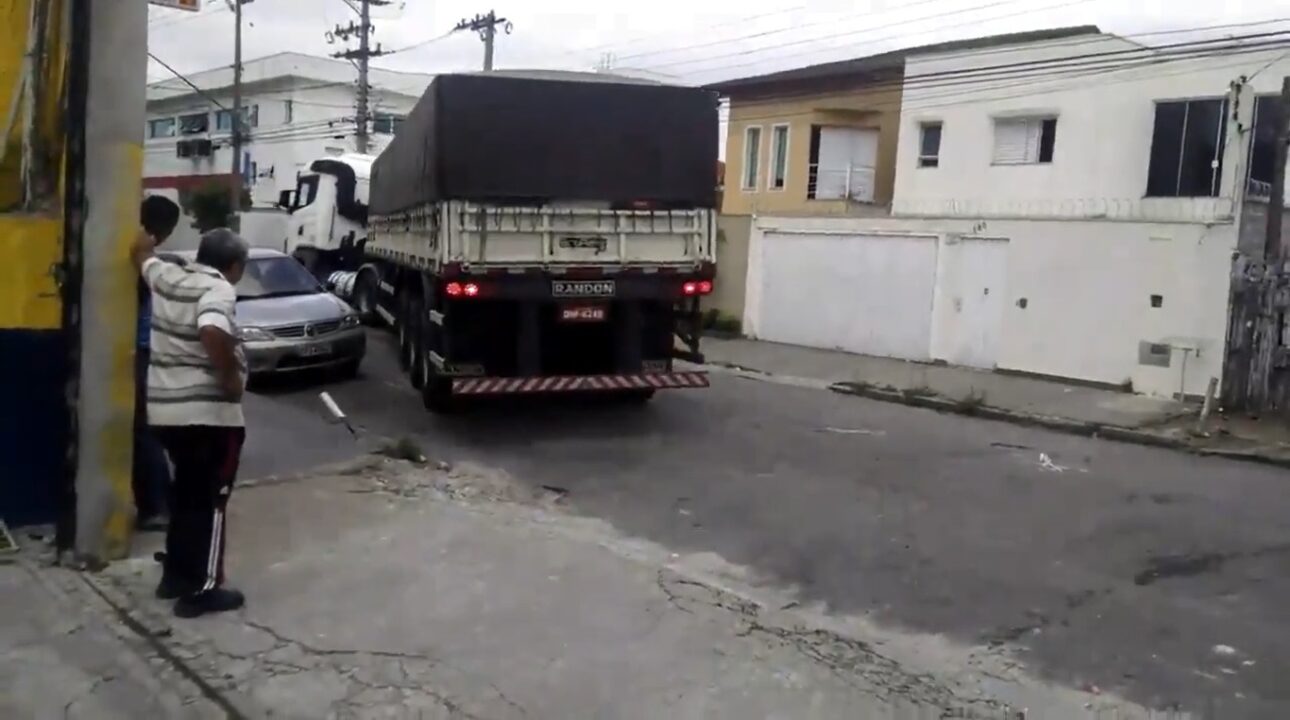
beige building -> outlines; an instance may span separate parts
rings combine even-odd
[[[892,202],[907,56],[918,54],[942,53],[1056,39],[1075,34],[1070,28],[994,36],[939,44],[710,84],[729,104],[726,165],[718,257],[719,281],[710,305],[726,316],[741,317],[744,309],[749,231],[755,216],[868,217],[889,215]]]

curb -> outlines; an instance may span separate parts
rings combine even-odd
[[[1255,463],[1290,469],[1290,458],[1266,455],[1255,452],[1198,447],[1183,439],[1173,438],[1131,428],[1009,410],[987,405],[974,405],[930,395],[918,395],[872,387],[850,382],[837,382],[829,385],[828,389],[836,393],[856,396],[874,400],[933,410],[938,412],[998,421],[1024,426],[1035,427],[1079,436],[1174,450],[1200,456]]]
[[[165,640],[172,633],[167,625],[139,611],[129,599],[107,581],[88,572],[76,573],[94,595],[104,602],[126,628],[137,636],[169,664],[186,680],[194,685],[202,695],[224,713],[229,720],[248,720],[258,715],[243,709],[223,692],[208,681],[197,671],[175,653]]]

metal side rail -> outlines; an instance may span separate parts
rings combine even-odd
[[[456,395],[523,394],[534,393],[579,392],[667,389],[688,389],[709,387],[710,383],[706,372],[671,372],[667,373],[646,373],[611,375],[529,377],[485,377],[455,378],[452,382],[452,392]]]

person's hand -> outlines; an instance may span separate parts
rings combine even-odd
[[[157,241],[155,237],[140,226],[137,232],[136,237],[131,249],[131,259],[136,268],[141,268],[143,263],[154,254]]]
[[[239,374],[233,372],[221,382],[226,399],[232,402],[240,402],[244,392],[244,384]]]

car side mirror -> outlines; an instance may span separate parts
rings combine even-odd
[[[277,207],[284,209],[291,209],[294,205],[294,190],[284,190],[280,192],[277,203]]]

